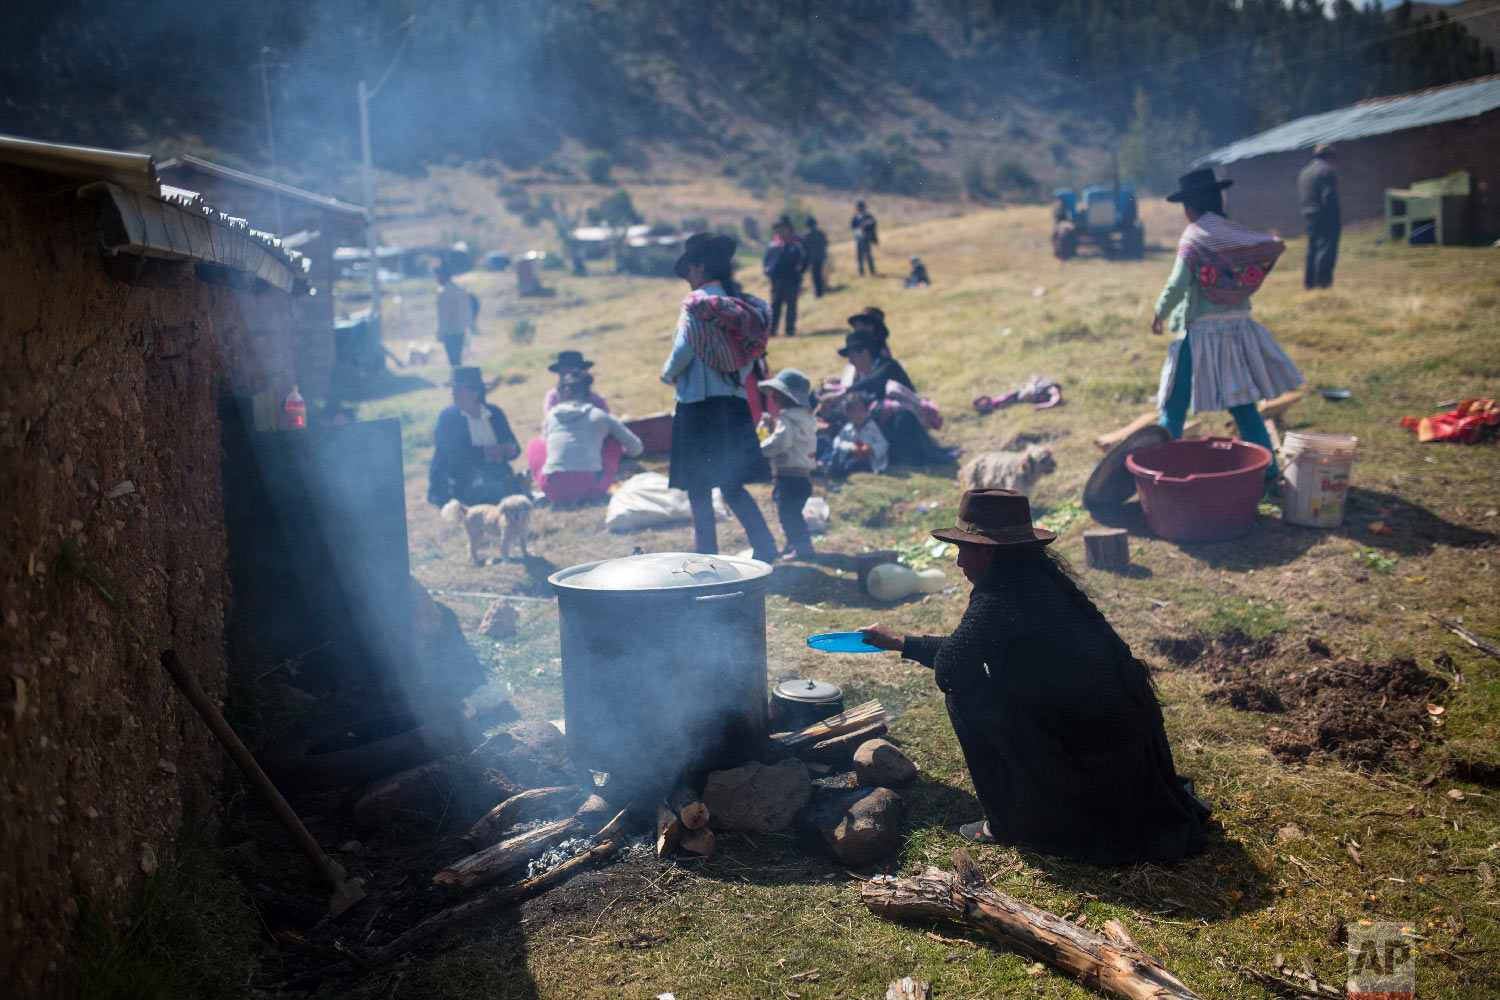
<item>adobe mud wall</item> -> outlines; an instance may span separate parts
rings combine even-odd
[[[1387,188],[1403,188],[1415,181],[1439,177],[1462,170],[1472,174],[1471,215],[1472,239],[1491,239],[1500,234],[1500,173],[1494,151],[1500,147],[1500,110],[1472,118],[1338,143],[1339,157],[1337,167],[1344,224],[1384,218],[1384,193]],[[1216,168],[1220,176],[1235,179],[1235,185],[1226,192],[1226,208],[1233,218],[1257,229],[1274,231],[1288,238],[1306,235],[1297,194],[1297,174],[1311,158],[1311,149],[1261,156]]]
[[[119,911],[131,886],[152,872],[178,831],[185,803],[207,798],[219,773],[219,749],[157,663],[161,650],[172,647],[209,692],[222,697],[225,684],[224,620],[227,591],[220,477],[219,398],[269,386],[284,393],[292,379],[289,299],[271,288],[239,290],[201,280],[193,264],[102,258],[96,202],[77,198],[78,183],[15,168],[0,169],[0,370],[0,547],[0,911],[0,963],[20,997],[58,996],[66,989],[78,896]]]

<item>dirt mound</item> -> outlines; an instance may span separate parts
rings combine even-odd
[[[1416,756],[1430,733],[1427,704],[1448,686],[1445,680],[1422,669],[1409,657],[1371,663],[1345,656],[1334,658],[1321,640],[1309,639],[1304,650],[1282,650],[1269,640],[1256,640],[1235,629],[1216,637],[1193,636],[1157,639],[1153,644],[1158,652],[1176,664],[1221,682],[1204,698],[1239,710],[1286,715],[1283,723],[1267,730],[1266,745],[1283,761],[1316,762],[1332,757],[1355,766],[1378,767]]]

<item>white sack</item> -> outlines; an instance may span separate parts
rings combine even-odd
[[[641,528],[691,520],[691,511],[686,492],[668,487],[668,477],[659,473],[646,472],[635,475],[621,484],[611,497],[606,511],[605,524],[607,530],[621,533],[637,530]],[[713,499],[717,521],[726,521],[732,516],[725,505],[719,490],[714,489]]]

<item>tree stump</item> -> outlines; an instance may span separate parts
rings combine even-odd
[[[1117,573],[1126,573],[1130,567],[1129,534],[1123,529],[1106,529],[1086,529],[1084,537],[1086,564],[1091,568]]]

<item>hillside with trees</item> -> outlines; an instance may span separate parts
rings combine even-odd
[[[612,162],[645,164],[669,152],[718,160],[752,187],[792,176],[830,187],[947,196],[1025,198],[1121,152],[1123,170],[1158,188],[1193,154],[1300,114],[1494,72],[1495,57],[1456,22],[1406,6],[1392,14],[1306,0],[861,0],[834,5],[804,0],[478,2],[474,0],[329,0],[314,4],[269,0],[256,5],[162,0],[16,0],[0,45],[0,131],[42,138],[171,152],[202,150],[265,171],[274,145],[277,174],[291,178],[344,173],[359,154],[357,82],[378,88],[369,110],[379,164],[398,170],[487,158],[517,169],[543,167],[563,148],[601,153]]]

